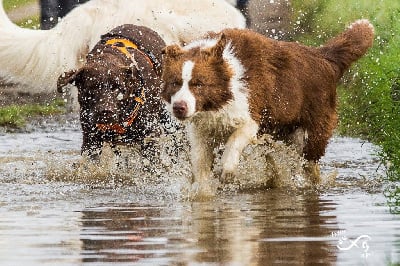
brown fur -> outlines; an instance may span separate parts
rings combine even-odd
[[[146,27],[127,24],[118,27],[101,37],[101,39],[87,56],[87,60],[83,67],[77,70],[72,70],[59,77],[58,84],[59,91],[68,84],[74,84],[78,89],[78,98],[80,106],[80,117],[83,134],[83,140],[81,152],[93,158],[97,158],[104,142],[109,142],[114,146],[119,143],[131,144],[136,143],[143,145],[146,137],[161,135],[162,128],[162,120],[166,118],[159,94],[161,85],[161,50],[166,45],[157,33]],[[143,86],[145,94],[145,103],[139,109],[137,116],[132,125],[126,128],[126,132],[121,134],[112,130],[100,130],[97,124],[109,125],[118,124],[122,125],[132,111],[133,106],[137,104],[134,100],[134,96],[141,97],[140,93]],[[140,48],[128,50],[134,59],[130,58],[115,48],[105,44],[106,40],[113,38],[126,38],[137,44]],[[137,67],[132,64],[135,60]],[[147,54],[151,55],[151,61]]]

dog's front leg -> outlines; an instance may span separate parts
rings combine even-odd
[[[96,162],[96,163],[100,161],[100,155],[102,151],[103,140],[101,138],[97,132],[83,132],[83,139],[81,149],[81,153],[83,156],[87,156],[92,162]]]
[[[225,150],[221,160],[223,169],[221,178],[221,182],[226,182],[231,181],[235,174],[238,166],[241,154],[244,148],[254,139],[255,139],[259,128],[258,124],[252,120],[248,122],[235,129],[233,133],[229,137],[225,145]]]
[[[193,125],[188,126],[188,136],[191,147],[190,152],[190,156],[192,168],[193,178],[194,178],[192,187],[197,197],[206,197],[213,196],[215,193],[216,187],[213,187],[211,183],[213,183],[212,164],[214,160],[213,150],[215,146],[215,142],[212,137],[205,132]]]

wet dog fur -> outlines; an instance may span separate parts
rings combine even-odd
[[[358,20],[345,31],[322,46],[317,48],[305,46],[297,43],[277,41],[263,36],[249,30],[227,29],[217,34],[212,34],[207,38],[193,42],[184,47],[170,45],[165,49],[162,96],[170,112],[178,119],[187,122],[188,137],[191,144],[191,160],[193,169],[194,181],[204,184],[212,174],[213,148],[223,143],[225,148],[221,159],[223,171],[221,181],[227,181],[234,176],[242,151],[253,139],[263,134],[269,134],[280,140],[295,144],[299,152],[309,163],[315,163],[323,156],[329,139],[332,135],[337,123],[336,104],[336,86],[345,71],[372,46],[374,34],[373,26],[366,20]]]
[[[81,68],[68,71],[58,78],[58,88],[60,92],[69,84],[74,84],[78,89],[78,98],[80,106],[80,118],[83,135],[83,140],[81,150],[82,154],[87,155],[92,159],[98,159],[104,143],[109,143],[113,146],[120,144],[139,144],[143,149],[148,147],[152,143],[147,140],[153,137],[158,137],[168,125],[170,116],[163,107],[160,96],[161,84],[162,50],[165,46],[163,39],[155,32],[147,27],[125,24],[114,29],[101,37],[101,39],[87,56],[85,64]],[[137,49],[130,47],[126,48],[121,41],[137,45]],[[135,106],[137,109],[136,117],[132,117]],[[129,124],[129,118],[133,118],[133,122]]]

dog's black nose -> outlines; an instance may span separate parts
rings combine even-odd
[[[187,113],[188,111],[188,107],[186,102],[184,101],[181,101],[173,103],[173,110],[174,116],[178,118],[178,119],[182,119],[186,118]]]

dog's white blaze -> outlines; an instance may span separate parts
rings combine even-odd
[[[183,66],[182,67],[182,86],[171,98],[171,104],[169,107],[171,110],[174,104],[174,103],[182,101],[186,103],[188,108],[187,117],[191,116],[195,113],[196,109],[196,101],[195,97],[192,93],[189,88],[189,83],[192,78],[192,74],[194,66],[194,62],[189,60],[189,61],[184,62]]]
[[[192,78],[192,74],[194,66],[194,62],[190,60],[185,62],[184,61],[182,68],[182,74],[183,86],[187,85],[188,87],[188,84]]]

